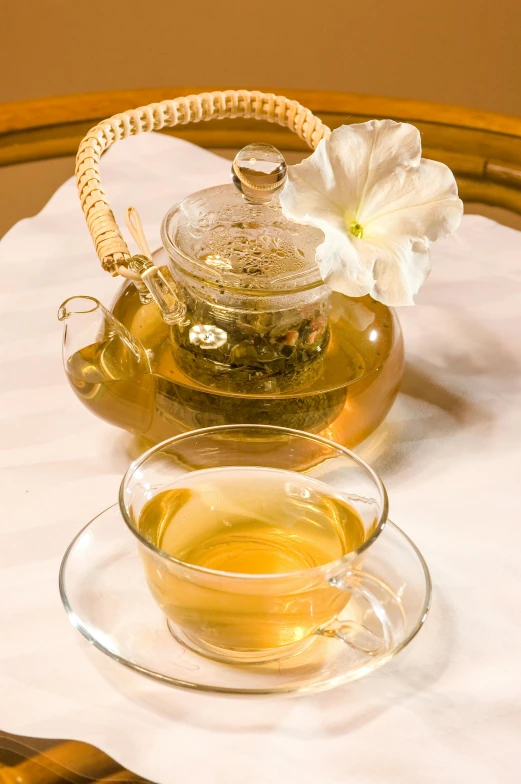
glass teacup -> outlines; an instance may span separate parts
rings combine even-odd
[[[203,429],[175,437],[152,448],[131,465],[121,484],[120,509],[128,526],[137,540],[149,588],[167,619],[171,633],[184,645],[211,658],[229,662],[254,663],[280,660],[299,653],[320,635],[334,637],[370,655],[386,654],[392,644],[393,626],[403,623],[403,615],[398,598],[362,569],[364,552],[375,542],[385,526],[388,509],[387,495],[381,480],[358,456],[326,439],[290,429],[258,425],[235,425]],[[355,618],[338,620],[353,594],[359,595],[366,610]]]

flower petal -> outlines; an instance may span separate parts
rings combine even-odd
[[[377,257],[374,264],[373,273],[375,282],[370,294],[377,300],[389,306],[413,305],[415,295],[430,273],[431,267],[429,242],[424,240],[412,240],[408,238],[400,242],[391,242],[387,240],[379,245],[370,242]]]
[[[308,225],[318,226],[318,221],[323,220],[327,223],[331,220],[344,226],[342,209],[330,198],[330,193],[334,188],[334,182],[335,176],[332,170],[327,153],[326,140],[321,140],[314,153],[301,163],[294,166],[289,166],[287,172],[288,178],[280,197],[280,204],[284,215],[291,220]]]
[[[434,241],[451,233],[459,226],[463,212],[463,203],[458,197],[457,185],[453,173],[444,163],[423,159],[417,168],[405,172],[399,171],[380,186],[380,192],[375,199],[365,205],[367,211],[372,207],[371,213],[360,219],[364,229],[364,238],[371,239],[387,237],[396,239],[408,237],[426,239]]]
[[[364,255],[359,252],[359,244],[355,238],[350,239],[343,231],[329,229],[325,232],[325,241],[316,248],[316,257],[323,280],[334,290],[351,297],[359,297],[370,293],[375,284],[372,273],[375,255],[374,250],[367,242],[363,248],[370,251],[370,256]]]
[[[421,157],[421,137],[417,128],[409,124],[387,120],[374,120],[364,123],[342,126],[334,130],[326,143],[329,163],[334,175],[334,186],[331,190],[331,199],[343,209],[344,213],[357,220],[367,195],[380,188],[385,179],[394,175],[396,171],[419,165]]]
[[[355,220],[366,193],[371,193],[381,185],[383,179],[390,177],[399,169],[419,165],[421,154],[421,141],[419,132],[413,125],[387,120],[374,120],[364,123],[342,126],[334,130],[329,138],[321,140],[314,153],[299,164],[288,167],[288,181],[280,197],[281,208],[288,218],[312,225],[315,217],[326,205],[329,212],[335,212],[346,219],[346,215]]]

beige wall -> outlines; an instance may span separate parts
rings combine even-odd
[[[155,86],[189,86],[248,87],[271,86],[361,92],[458,104],[521,115],[521,0],[377,0],[173,0],[0,0],[0,102],[50,95]],[[0,168],[0,236],[20,218],[37,213],[60,183],[73,174],[73,158]]]
[[[521,115],[521,0],[328,0],[163,0],[5,0],[1,2],[0,102],[55,94],[165,85],[271,86],[362,92],[454,103]]]

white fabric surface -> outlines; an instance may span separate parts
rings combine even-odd
[[[519,781],[518,749],[521,726],[520,452],[521,420],[521,234],[480,217],[466,216],[458,233],[434,248],[434,270],[414,308],[401,310],[408,361],[403,390],[386,423],[360,451],[381,473],[389,489],[392,517],[419,544],[433,573],[434,597],[431,616],[416,641],[390,665],[362,681],[324,694],[299,698],[224,698],[168,689],[128,671],[94,651],[69,624],[58,595],[57,576],[62,553],[80,527],[115,500],[119,481],[132,456],[132,439],[86,412],[68,388],[60,358],[61,326],[55,318],[59,303],[70,294],[95,294],[109,304],[119,284],[99,269],[72,181],[68,181],[38,216],[19,222],[0,243],[1,331],[0,465],[2,469],[0,533],[0,728],[25,735],[79,739],[96,745],[127,767],[162,784],[185,781],[195,784],[440,784],[506,784]],[[123,207],[133,204],[140,209],[152,247],[158,245],[159,221],[169,206],[187,193],[228,179],[229,163],[185,143],[157,135],[143,135],[116,146],[102,162],[104,178],[116,214],[123,223]]]

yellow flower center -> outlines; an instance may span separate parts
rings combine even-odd
[[[349,231],[356,237],[360,239],[364,238],[363,237],[363,228],[358,222],[354,221],[349,224]]]

